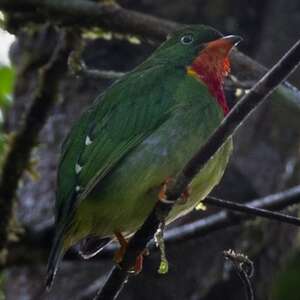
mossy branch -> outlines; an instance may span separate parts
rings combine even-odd
[[[134,34],[160,42],[165,40],[168,34],[178,29],[184,25],[149,15],[125,9],[116,4],[106,3],[96,3],[91,1],[79,0],[65,0],[0,0],[0,9],[12,16],[12,27],[24,26],[27,23],[43,23],[51,21],[62,26],[72,26],[88,28],[98,27],[112,31],[130,34]],[[236,72],[243,71],[251,79],[257,78],[263,74],[266,69],[250,58],[238,51],[233,51],[232,58]]]
[[[13,214],[14,199],[19,182],[22,175],[29,163],[31,151],[37,143],[38,136],[46,121],[50,111],[54,104],[57,97],[58,88],[61,80],[67,70],[67,63],[68,57],[73,48],[75,36],[69,32],[63,32],[55,50],[48,63],[39,70],[39,76],[36,90],[32,100],[32,103],[21,124],[20,128],[16,133],[3,166],[2,175],[0,182],[0,253],[4,253],[7,245],[8,239],[9,224]]]
[[[80,0],[42,0],[0,0],[0,10],[7,12],[10,17],[12,27],[23,27],[27,24],[34,23],[42,24],[50,21],[61,26],[67,26],[87,28],[92,28],[97,27],[116,32],[136,35],[156,41],[160,42],[166,39],[167,35],[185,25],[127,9],[125,9],[114,3],[98,3],[90,1]],[[266,68],[238,50],[234,50],[231,55],[232,67],[234,75],[241,82],[245,81],[250,82],[257,80],[266,72]],[[300,94],[297,89],[290,85],[285,84],[280,86],[280,92],[284,94],[287,98],[295,100],[300,104]],[[106,73],[101,73],[105,77],[109,76],[112,74]],[[98,76],[99,74],[95,73],[90,75]]]

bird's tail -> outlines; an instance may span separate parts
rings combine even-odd
[[[46,288],[49,291],[51,289],[58,266],[64,254],[63,239],[63,232],[57,232],[55,236],[54,240],[50,253],[48,261],[47,271]]]

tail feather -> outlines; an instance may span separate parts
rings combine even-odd
[[[54,278],[56,274],[60,261],[61,261],[64,254],[63,241],[62,235],[60,234],[59,234],[55,236],[53,244],[50,253],[48,261],[47,271],[46,288],[49,292],[53,284]]]

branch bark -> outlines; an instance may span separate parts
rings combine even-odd
[[[0,258],[5,262],[5,252],[8,240],[9,228],[10,221],[13,216],[13,212],[14,200],[19,182],[22,175],[29,163],[31,151],[37,142],[38,136],[46,121],[49,113],[55,102],[60,81],[67,70],[67,60],[70,53],[73,48],[74,42],[74,35],[68,32],[61,35],[61,39],[48,63],[40,69],[38,85],[33,98],[31,106],[28,111],[19,130],[15,136],[3,166],[2,175],[0,182]]]
[[[128,281],[130,268],[134,265],[136,257],[143,251],[149,241],[151,240],[158,228],[160,223],[166,218],[176,201],[184,191],[195,176],[205,164],[237,129],[241,124],[260,103],[289,75],[293,72],[300,62],[300,39],[261,80],[257,82],[254,86],[239,102],[230,112],[208,141],[195,155],[187,164],[171,184],[167,187],[166,194],[166,198],[172,203],[168,204],[158,201],[155,207],[143,224],[130,241],[124,257],[119,267],[115,267],[108,278],[102,290],[96,295],[95,300],[103,299],[107,300],[116,299],[127,281]]]
[[[66,0],[0,0],[0,9],[13,15],[15,19],[14,23],[17,23],[22,27],[27,23],[33,22],[44,23],[48,21],[52,21],[60,25],[65,26],[84,27],[88,28],[95,27],[100,27],[105,29],[123,33],[139,35],[160,42],[164,40],[168,34],[185,25],[152,16],[122,8],[116,4],[106,3],[96,3],[91,1],[77,0],[72,1]],[[234,73],[238,79],[249,80],[256,80],[262,76],[267,70],[267,69],[246,55],[237,50],[233,50],[231,55],[231,59]],[[280,90],[285,96],[297,101],[300,106],[300,94],[297,89],[290,85],[286,84],[280,87]]]
[[[42,0],[0,0],[0,9],[9,12],[18,12],[24,14],[29,12],[31,21],[35,20],[39,22],[52,20],[62,25],[90,27],[97,26],[123,33],[128,33],[140,35],[144,35],[155,40],[163,40],[170,32],[175,30],[182,26],[176,23],[122,8],[118,4],[104,3],[98,3],[82,0]]]

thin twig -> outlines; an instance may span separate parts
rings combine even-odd
[[[166,230],[164,235],[164,239],[167,244],[176,244],[190,240],[200,238],[210,234],[216,231],[223,230],[243,223],[252,218],[252,215],[236,213],[229,211],[222,211],[210,215],[193,222],[185,224]],[[27,229],[24,235],[19,242],[11,245],[8,257],[5,266],[23,264],[31,264],[38,256],[43,263],[46,260],[52,239],[53,232],[53,227],[49,227],[42,231],[38,232],[33,232]],[[290,189],[250,201],[239,205],[253,209],[265,209],[269,213],[274,213],[270,210],[281,210],[294,205],[300,203],[300,186],[296,186]],[[108,245],[97,258],[104,259],[111,256],[112,252],[116,250],[116,245]],[[78,255],[69,253],[66,258],[68,260],[79,260]],[[154,243],[150,242],[148,247],[155,247]],[[277,220],[276,216],[270,220]],[[291,216],[285,215],[288,219]],[[204,201],[211,198],[207,197]],[[25,248],[28,255],[25,254]],[[233,202],[225,201],[232,204]]]
[[[67,71],[67,59],[73,47],[73,35],[68,33],[63,33],[61,38],[51,58],[47,64],[40,69],[37,87],[30,107],[19,130],[16,134],[3,166],[2,177],[0,181],[0,252],[4,253],[7,244],[8,238],[9,223],[12,217],[13,211],[13,206],[15,195],[19,181],[25,169],[28,165],[32,148],[36,145],[38,136],[46,121],[49,113],[55,102],[57,94],[58,87],[61,79]]]
[[[243,283],[245,290],[247,300],[254,300],[254,292],[252,284],[250,278],[253,276],[254,272],[254,265],[253,263],[248,257],[241,253],[238,253],[232,250],[228,250],[223,252],[224,257],[231,262],[235,270]]]
[[[86,68],[82,69],[75,75],[87,77],[93,79],[95,79],[100,80],[98,79],[113,80],[120,79],[121,77],[125,75],[125,73],[112,70],[105,70],[91,69]]]
[[[80,76],[87,77],[91,79],[95,79],[98,80],[102,79],[109,80],[115,80],[119,79],[125,75],[127,73],[111,70],[107,70],[91,69],[87,67],[83,61],[78,61],[74,63],[72,61],[68,63],[70,64],[71,72],[76,76]]]
[[[293,225],[300,226],[300,218],[299,218],[281,213],[277,212],[273,212],[265,209],[252,207],[248,205],[233,202],[213,197],[208,197],[202,202],[205,204],[215,206],[222,208],[228,209],[232,211],[236,211],[248,214],[249,215],[262,217],[277,221],[284,223],[292,224]]]
[[[69,57],[69,61],[68,62],[70,71],[73,75],[87,77],[91,79],[101,80],[105,79],[106,80],[115,80],[120,78],[126,74],[127,73],[110,70],[104,70],[92,69],[88,68],[82,58],[82,53],[85,47],[85,45],[84,40],[81,39],[77,46],[74,50]]]
[[[108,300],[115,299],[124,285],[119,284],[123,277],[123,282],[128,279],[128,271],[134,264],[136,258],[143,250],[154,235],[158,228],[160,223],[164,220],[181,194],[185,191],[188,185],[199,171],[205,164],[237,129],[250,113],[289,75],[293,72],[300,62],[300,39],[258,83],[248,92],[230,112],[208,141],[195,155],[187,164],[175,179],[173,183],[168,186],[165,194],[167,199],[173,202],[168,204],[158,201],[154,208],[140,229],[138,230],[130,241],[126,252],[124,258],[119,267],[115,267],[106,282],[101,292],[97,294],[96,299],[104,299]]]
[[[252,216],[245,214],[241,215],[226,211],[222,211],[188,224],[186,224],[167,230],[165,234],[165,239],[167,243],[174,243],[183,242],[188,240],[205,236],[214,232],[240,224],[250,219]],[[300,186],[297,186],[285,191],[274,194],[245,203],[247,207],[268,209],[269,210],[281,210],[293,205],[300,203]]]

